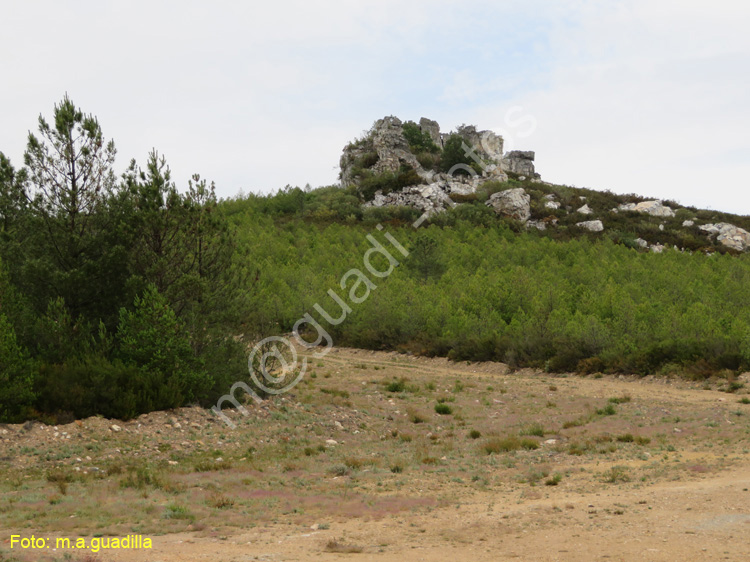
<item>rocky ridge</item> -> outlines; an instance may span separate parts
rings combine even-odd
[[[411,169],[416,175],[414,184],[387,191],[379,189],[363,203],[363,207],[408,206],[430,215],[437,214],[480,195],[486,198],[485,204],[499,216],[523,223],[527,227],[543,231],[558,226],[561,215],[580,215],[588,218],[567,224],[587,232],[604,233],[616,214],[632,213],[664,220],[658,226],[659,232],[665,232],[665,225],[675,226],[671,219],[688,212],[657,199],[625,202],[611,208],[598,208],[580,196],[582,205],[574,208],[561,203],[555,193],[546,193],[535,210],[535,201],[525,187],[513,187],[511,179],[517,183],[542,185],[552,188],[557,187],[542,181],[534,166],[535,153],[531,151],[517,151],[503,152],[503,138],[493,132],[464,125],[449,133],[442,133],[438,122],[422,117],[418,124],[418,130],[433,142],[438,151],[443,150],[452,135],[459,135],[469,149],[464,151],[473,161],[470,169],[466,165],[461,168],[470,174],[450,175],[441,171],[434,165],[435,159],[415,152],[404,134],[404,123],[396,117],[388,116],[377,121],[364,137],[346,146],[340,160],[340,178],[344,186],[358,186],[363,168],[370,174],[398,174]],[[750,249],[750,232],[728,222],[704,223],[694,217],[678,223],[691,235],[703,237],[709,245],[715,243],[732,250],[742,252]],[[660,253],[672,245],[639,237],[632,241],[634,247]],[[508,189],[496,190],[501,183],[508,183]],[[538,212],[539,207],[550,214],[546,216]],[[489,191],[484,185],[493,182]]]

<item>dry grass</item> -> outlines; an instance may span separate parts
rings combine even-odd
[[[342,540],[331,539],[326,544],[324,549],[326,552],[333,553],[347,554],[354,553],[363,553],[364,548],[360,546],[349,544],[344,543],[342,538]]]

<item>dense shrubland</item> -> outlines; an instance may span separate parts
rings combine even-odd
[[[370,233],[382,240],[379,223],[411,252],[387,279],[377,279],[377,288],[337,326],[324,325],[337,345],[445,356],[460,361],[495,360],[554,371],[649,373],[705,378],[750,368],[750,259],[712,243],[696,229],[682,227],[683,219],[730,223],[750,229],[750,218],[682,208],[674,219],[608,211],[637,197],[524,181],[490,182],[417,230],[410,225],[421,214],[413,208],[363,208],[363,190],[398,189],[412,180],[410,169],[385,177],[368,172],[378,155],[363,150],[359,188],[326,187],[314,190],[287,187],[272,195],[249,195],[217,202],[212,186],[196,175],[185,190],[177,190],[165,160],[153,151],[142,168],[134,161],[118,179],[113,172],[114,145],[105,141],[96,118],[83,114],[66,98],[56,107],[53,126],[40,118],[39,137],[31,135],[23,168],[17,169],[0,153],[0,416],[5,421],[35,417],[51,421],[96,414],[120,418],[191,403],[211,404],[237,380],[248,380],[246,342],[290,331],[296,321],[318,304],[334,318],[342,311],[326,292],[330,289],[345,297],[339,283],[343,274],[362,265]],[[498,217],[484,203],[492,193],[523,186],[532,197],[532,219],[558,222],[543,233]],[[586,233],[575,225],[583,198],[607,224],[605,233]],[[441,161],[430,139],[417,130],[406,135],[416,155]],[[636,249],[636,238],[686,249],[655,254]],[[546,209],[543,196],[553,192],[562,209]]]
[[[277,196],[281,202],[292,190],[270,197],[227,202],[238,227],[239,245],[247,245],[254,264],[262,264],[254,310],[281,331],[288,331],[301,314],[318,303],[335,318],[341,310],[325,291],[339,288],[339,278],[352,267],[362,268],[362,257],[369,246],[365,238],[381,222],[412,254],[337,327],[326,326],[337,344],[376,349],[395,349],[429,355],[444,355],[456,360],[500,360],[515,366],[532,366],[554,371],[609,372],[678,374],[698,378],[750,368],[750,262],[747,256],[670,251],[660,254],[638,251],[611,237],[600,238],[562,227],[566,235],[521,231],[516,224],[500,221],[483,205],[464,204],[434,219],[432,225],[416,230],[409,224],[417,213],[406,209],[367,209],[359,214],[351,213],[349,222],[315,221],[305,208],[313,205],[318,192],[302,193],[306,202],[291,214],[268,213]],[[634,237],[648,228],[651,219],[640,217],[642,226],[623,221],[621,238]]]

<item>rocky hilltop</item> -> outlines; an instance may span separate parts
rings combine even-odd
[[[750,231],[724,219],[731,216],[703,211],[660,200],[559,186],[543,181],[535,168],[535,153],[531,151],[504,151],[503,138],[492,131],[479,129],[472,125],[463,125],[448,133],[442,132],[438,122],[422,117],[418,123],[388,116],[376,121],[370,130],[344,148],[340,161],[340,177],[343,187],[357,189],[364,207],[410,207],[432,216],[462,204],[482,202],[498,216],[541,231],[553,229],[577,230],[583,233],[603,233],[609,229],[616,230],[616,235],[632,247],[660,252],[667,248],[713,251],[717,248],[740,252],[750,249]]]
[[[396,117],[390,116],[378,120],[364,137],[346,146],[340,160],[340,177],[344,186],[358,186],[383,174],[394,179],[398,190],[392,185],[385,185],[373,191],[368,206],[412,206],[431,213],[442,211],[451,205],[451,195],[467,195],[473,193],[487,180],[508,181],[508,172],[536,179],[540,178],[534,168],[534,153],[517,151],[503,153],[503,138],[491,131],[479,131],[473,126],[461,126],[453,133],[442,133],[437,121],[421,118],[419,124],[411,122],[404,123]],[[445,165],[445,152],[452,138],[459,151],[450,162],[450,166]],[[404,178],[413,180],[412,185],[398,185],[410,182]]]

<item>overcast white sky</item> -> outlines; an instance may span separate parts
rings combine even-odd
[[[341,147],[386,114],[416,120],[423,116],[437,120],[446,131],[464,122],[505,134],[507,147],[537,151],[537,170],[549,181],[678,200],[682,204],[750,214],[750,6],[736,0],[670,0],[554,1],[524,0],[455,2],[435,0],[283,1],[268,2],[40,1],[4,2],[0,38],[0,149],[20,167],[28,131],[67,93],[80,108],[97,116],[107,137],[116,140],[119,174],[133,157],[142,163],[153,146],[165,155],[181,188],[195,171],[216,183],[219,196],[230,197],[240,190],[268,192],[290,184],[319,186],[335,183]]]

